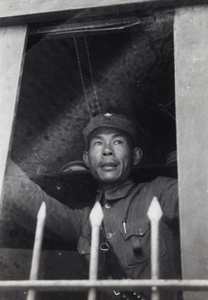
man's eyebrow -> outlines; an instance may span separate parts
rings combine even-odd
[[[118,134],[114,134],[113,137],[125,137],[126,136],[125,133],[116,133]]]
[[[122,133],[116,133],[111,136],[114,138],[121,137],[125,137],[126,136],[124,132],[124,134]],[[101,135],[103,134],[94,134],[96,135],[92,136],[92,139],[102,139],[105,134]]]
[[[115,135],[114,133],[112,137],[114,138],[125,137],[126,137],[126,134],[124,133],[115,133]]]
[[[102,135],[97,135],[97,134],[91,137],[93,138],[90,139],[102,139]]]

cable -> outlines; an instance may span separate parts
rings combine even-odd
[[[77,43],[76,37],[74,37],[74,41],[76,52],[78,63],[79,69],[82,85],[84,92],[86,103],[90,116],[91,118],[92,116],[92,115],[89,102],[87,95],[87,93],[84,81],[81,65],[79,53]]]

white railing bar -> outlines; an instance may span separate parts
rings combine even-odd
[[[97,200],[94,206],[91,211],[90,216],[89,216],[92,228],[91,249],[90,264],[89,275],[89,279],[91,280],[95,280],[97,279],[98,271],[98,264],[99,248],[100,232],[100,228],[104,217],[101,205]],[[94,288],[90,288],[88,294],[88,300],[96,300],[96,289]]]
[[[120,280],[29,280],[20,280],[4,281],[0,281],[0,291],[6,291],[4,290],[12,291],[17,290],[35,288],[33,289],[44,291],[48,290],[52,291],[59,290],[65,291],[76,290],[85,290],[91,288],[95,288],[101,290],[108,288],[114,289],[115,288],[128,288],[129,290],[137,288],[149,288],[153,286],[160,288],[172,289],[177,290],[183,290],[208,291],[208,280],[193,279],[179,280],[166,280],[160,279],[156,280],[146,279],[141,280],[133,279],[124,279]]]
[[[150,220],[151,224],[151,280],[155,280],[159,279],[159,223],[163,214],[162,210],[157,198],[153,197],[152,201],[149,207],[147,214]],[[153,286],[152,287],[152,291],[151,300],[159,300],[159,292],[157,287]]]
[[[40,262],[41,251],[43,238],[44,229],[46,217],[46,205],[44,201],[41,205],[37,215],[37,222],[35,236],[33,251],[32,258],[31,268],[30,272],[30,276],[29,280],[34,280],[38,279],[38,277]],[[28,291],[27,300],[35,300],[36,295],[36,291],[33,289],[31,289]]]

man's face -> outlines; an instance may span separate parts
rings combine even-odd
[[[102,189],[106,189],[117,184],[122,181],[129,178],[131,173],[132,168],[135,163],[135,152],[137,148],[134,149],[131,142],[129,137],[122,131],[118,129],[103,127],[104,128],[99,128],[93,132],[89,142],[89,150],[84,153],[84,160],[86,164],[90,169],[93,176],[98,182],[98,183]]]

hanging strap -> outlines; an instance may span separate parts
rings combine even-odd
[[[89,100],[88,98],[86,89],[84,81],[82,69],[81,64],[79,52],[78,48],[77,41],[76,37],[74,37],[74,41],[75,47],[77,58],[78,64],[80,75],[82,85],[85,97],[86,104],[90,115],[90,117],[92,117],[92,113],[91,112]]]

